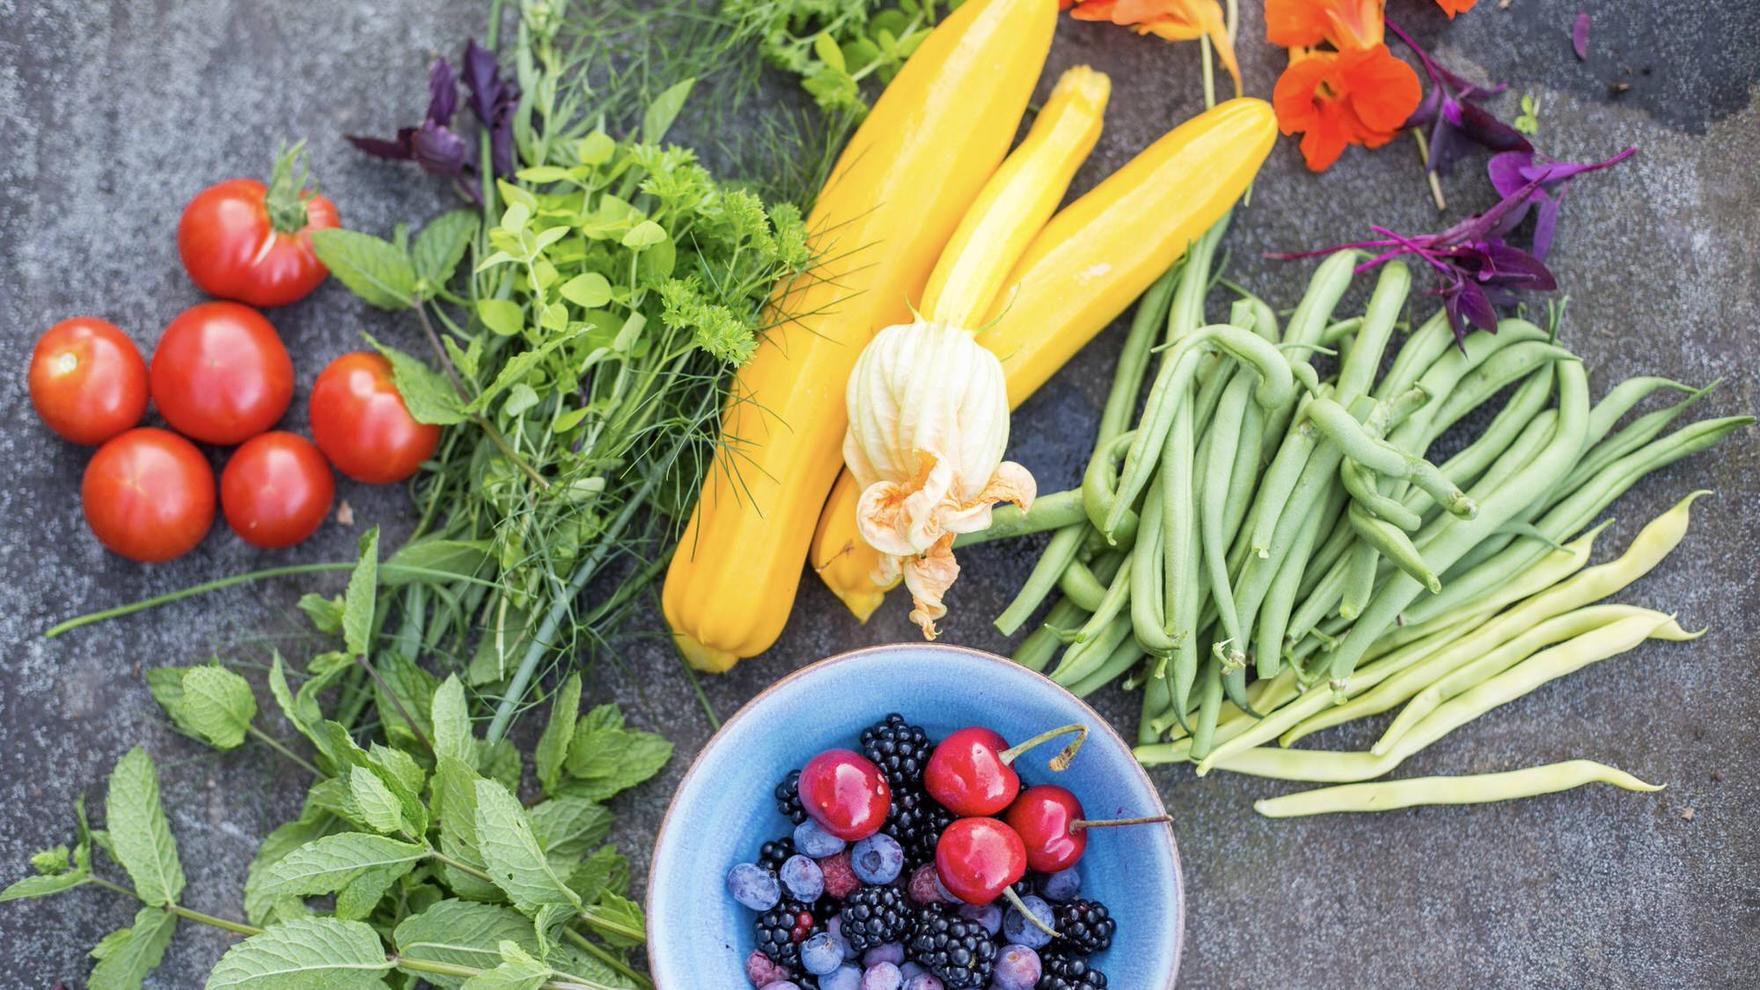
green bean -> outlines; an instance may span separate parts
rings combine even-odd
[[[1448,515],[1438,519],[1436,536],[1424,543],[1425,560],[1436,570],[1443,571],[1514,515],[1552,480],[1567,470],[1579,454],[1587,426],[1588,409],[1586,373],[1579,362],[1561,362],[1553,365],[1560,380],[1560,410],[1555,438],[1503,489],[1489,494],[1479,506],[1479,514],[1471,521]],[[1407,575],[1395,574],[1385,583],[1330,658],[1330,678],[1336,683],[1346,682],[1366,651],[1420,593],[1424,585]]]
[[[1442,474],[1457,486],[1469,487],[1504,453],[1528,425],[1548,406],[1555,377],[1550,367],[1543,367],[1532,374],[1497,414],[1479,437],[1439,466]],[[1421,513],[1433,503],[1426,492],[1416,491],[1407,496],[1402,504]]]
[[[1289,320],[1284,336],[1285,341],[1300,344],[1318,344],[1334,310],[1348,288],[1354,275],[1355,265],[1364,258],[1361,252],[1348,250],[1337,252],[1329,256],[1316,267],[1303,297]]]
[[[1042,624],[1024,639],[1016,649],[1012,657],[1015,662],[1034,671],[1042,671],[1057,652],[1062,643],[1061,630],[1073,626],[1081,620],[1086,611],[1068,599],[1061,599],[1051,607]]]
[[[1146,655],[1127,632],[1120,638],[1116,647],[1094,671],[1067,687],[1071,694],[1084,698],[1111,683],[1141,660]]]
[[[1214,655],[1205,659],[1202,673],[1198,711],[1192,727],[1192,756],[1201,759],[1206,758],[1213,748],[1223,697],[1221,663]]]
[[[1075,638],[1075,645],[1086,644],[1096,640],[1103,630],[1109,628],[1114,619],[1122,614],[1129,599],[1131,580],[1133,569],[1130,562],[1139,548],[1134,546],[1124,552],[1124,563],[1110,581],[1105,592],[1090,618],[1078,632]]]
[[[1426,370],[1449,349],[1454,342],[1452,329],[1445,310],[1439,309],[1428,319],[1409,335],[1399,349],[1392,364],[1375,391],[1376,398],[1384,398],[1404,391],[1412,387]]]
[[[1557,360],[1581,360],[1565,348],[1543,341],[1520,341],[1497,352],[1460,379],[1442,401],[1427,429],[1423,446],[1427,447],[1456,423],[1508,385],[1530,377],[1537,371],[1542,371]]]
[[[1317,397],[1308,410],[1308,417],[1331,441],[1343,449],[1345,455],[1378,474],[1409,481],[1428,493],[1452,515],[1470,519],[1476,510],[1474,502],[1429,462],[1365,431],[1362,424],[1341,404],[1325,397]]]
[[[1524,660],[1538,650],[1616,621],[1644,615],[1668,619],[1651,634],[1653,638],[1681,641],[1697,638],[1697,634],[1688,633],[1666,615],[1633,606],[1615,604],[1588,606],[1539,623],[1513,639],[1442,676],[1412,697],[1370,749],[1373,754],[1382,755],[1418,722],[1446,701]]]
[[[1253,556],[1263,559],[1269,558],[1274,535],[1284,510],[1319,440],[1319,431],[1305,415],[1305,410],[1318,397],[1305,395],[1296,408],[1295,425],[1285,434],[1269,467],[1260,479],[1252,514],[1251,538],[1247,546]]]
[[[1118,489],[1121,462],[1125,460],[1140,434],[1140,429],[1121,433],[1097,447],[1084,472],[1082,488],[1084,509],[1092,525],[1108,538],[1108,544],[1115,546],[1130,539],[1121,532],[1127,528],[1133,532],[1138,522],[1133,507],[1138,491],[1121,498]],[[1117,512],[1119,523],[1110,529],[1105,523]]]
[[[1099,608],[1107,592],[1107,586],[1099,581],[1090,568],[1078,559],[1070,562],[1058,579],[1058,590],[1086,611],[1092,612]]]
[[[1609,464],[1641,448],[1654,439],[1677,418],[1700,401],[1715,386],[1709,386],[1705,389],[1693,391],[1684,399],[1672,405],[1640,417],[1605,443],[1596,443],[1572,472],[1559,482],[1554,491],[1569,492],[1575,490]]]
[[[1013,636],[1057,586],[1061,575],[1080,550],[1088,529],[1087,525],[1077,524],[1058,531],[1053,536],[1017,595],[993,623],[996,629],[1006,636]]]
[[[1087,520],[1080,488],[1040,495],[1035,498],[1030,509],[1024,511],[1012,504],[1006,504],[993,510],[991,525],[982,531],[958,534],[955,539],[955,547],[960,548],[1001,539],[1015,538],[1041,532],[1058,530]]]
[[[1057,667],[1048,675],[1054,682],[1067,687],[1080,681],[1100,667],[1124,641],[1130,637],[1131,630],[1129,616],[1115,614],[1098,634],[1089,640],[1071,643]],[[1129,573],[1121,568],[1120,575]]]
[[[1701,389],[1661,377],[1640,376],[1625,380],[1613,388],[1592,408],[1587,444],[1591,447],[1601,442],[1612,430],[1619,420],[1654,392],[1665,389],[1681,392],[1694,397],[1701,397],[1716,387],[1716,383]]]
[[[1345,619],[1355,619],[1372,596],[1376,577],[1379,554],[1370,543],[1360,540],[1352,544],[1344,574],[1342,596],[1338,614]]]
[[[1335,321],[1329,324],[1322,333],[1319,343],[1324,346],[1335,347],[1358,333],[1363,324],[1363,316],[1355,316]]]
[[[1249,294],[1243,294],[1231,306],[1229,323],[1252,331],[1275,345],[1279,340],[1279,328],[1275,312],[1262,298]]]
[[[1347,458],[1340,467],[1340,476],[1347,491],[1355,502],[1376,517],[1413,533],[1422,527],[1423,517],[1400,502],[1380,493],[1375,475],[1355,460]]]
[[[1211,284],[1211,273],[1216,250],[1231,221],[1232,211],[1225,214],[1191,245],[1182,264],[1168,316],[1166,341],[1172,343],[1204,326],[1204,301]]]
[[[1176,416],[1165,450],[1162,454],[1161,493],[1163,498],[1165,615],[1172,624],[1169,633],[1176,649],[1172,690],[1174,706],[1182,711],[1188,698],[1197,664],[1197,625],[1201,609],[1202,582],[1198,569],[1198,521],[1194,506],[1191,419],[1189,410]]]
[[[1114,373],[1113,385],[1102,412],[1096,438],[1096,448],[1102,447],[1125,430],[1136,407],[1159,331],[1168,314],[1181,266],[1175,265],[1152,284],[1138,304]]]
[[[1211,765],[1239,773],[1283,779],[1323,782],[1353,782],[1371,779],[1392,771],[1407,759],[1472,720],[1587,665],[1628,652],[1669,621],[1667,616],[1651,613],[1602,626],[1530,657],[1527,661],[1488,680],[1440,706],[1417,724],[1384,754],[1286,749],[1248,749],[1221,760],[1209,759]]]
[[[1368,393],[1381,366],[1383,355],[1395,325],[1407,299],[1411,283],[1411,272],[1403,262],[1391,261],[1381,266],[1376,286],[1372,293],[1354,342],[1349,352],[1341,363],[1335,391],[1347,407],[1354,398]]]
[[[1264,817],[1279,818],[1336,813],[1387,811],[1417,806],[1493,803],[1560,792],[1593,783],[1607,783],[1634,793],[1661,791],[1662,785],[1651,785],[1626,772],[1589,760],[1575,760],[1499,773],[1459,776],[1437,776],[1319,788],[1257,801],[1253,808]]]
[[[1251,379],[1244,375],[1237,375],[1223,399],[1213,426],[1205,441],[1209,456],[1203,461],[1202,494],[1198,502],[1199,538],[1211,599],[1215,603],[1228,640],[1238,644],[1243,642],[1235,614],[1235,605],[1226,558],[1229,541],[1228,527],[1231,492],[1238,498],[1237,508],[1246,502],[1238,493],[1250,491],[1250,480],[1236,479],[1235,471],[1252,472],[1257,465],[1242,465],[1240,454],[1249,447],[1244,421],[1252,407],[1247,394]]]
[[[1165,656],[1175,648],[1175,642],[1169,635],[1163,586],[1166,549],[1163,534],[1164,504],[1159,477],[1151,485],[1145,500],[1131,557],[1129,601],[1131,619],[1136,640],[1145,652]]]
[[[1401,571],[1421,583],[1434,595],[1442,590],[1441,579],[1426,564],[1421,554],[1404,532],[1386,521],[1373,517],[1358,506],[1352,506],[1349,511],[1349,522],[1360,537]]]
[[[1221,398],[1228,383],[1238,376],[1235,372],[1237,363],[1229,359],[1225,359],[1224,364],[1199,387],[1194,406],[1194,436],[1207,435],[1208,428],[1220,403]]]
[[[1256,673],[1259,678],[1267,679],[1278,676],[1283,666],[1283,644],[1304,564],[1325,520],[1338,510],[1329,505],[1324,511],[1311,514],[1297,538],[1296,543],[1273,579],[1257,617],[1255,660]]]
[[[1228,488],[1224,505],[1221,549],[1225,553],[1234,543],[1253,500],[1259,479],[1260,459],[1266,422],[1266,411],[1253,402],[1247,402],[1244,409],[1233,463],[1228,472]]]

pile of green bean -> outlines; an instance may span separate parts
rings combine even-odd
[[[1391,706],[1390,696],[1437,686],[1411,674],[1377,697],[1368,690],[1478,631],[1507,607],[1545,591],[1586,561],[1586,539],[1565,546],[1643,475],[1718,442],[1752,418],[1708,419],[1665,433],[1706,392],[1655,377],[1631,378],[1592,404],[1584,363],[1531,321],[1510,319],[1458,341],[1441,310],[1395,340],[1410,302],[1410,271],[1396,261],[1381,266],[1363,313],[1334,318],[1363,255],[1341,251],[1319,264],[1301,301],[1282,326],[1271,305],[1237,288],[1227,323],[1207,323],[1205,297],[1222,281],[1213,270],[1225,219],[1144,295],[1134,315],[1080,489],[1046,495],[1026,516],[1001,512],[991,538],[1055,528],[1041,558],[996,626],[1011,636],[1051,603],[1014,657],[1083,696],[1119,679],[1143,692],[1139,757],[1243,770],[1259,757],[1254,747],[1312,719],[1330,724]],[[1546,644],[1627,622],[1608,643],[1677,632],[1672,622],[1607,611],[1546,628],[1499,655],[1516,662]],[[1484,430],[1440,464],[1425,458],[1439,437],[1493,401]],[[1500,631],[1455,652],[1469,661],[1528,632],[1547,617],[1498,619]],[[1424,701],[1433,719],[1475,675],[1467,672]],[[1643,399],[1665,390],[1684,394],[1679,402],[1621,423]]]

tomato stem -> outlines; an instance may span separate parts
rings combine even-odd
[[[297,234],[308,226],[307,200],[315,190],[306,189],[309,177],[304,160],[305,141],[301,140],[279,151],[272,173],[265,200],[268,214],[275,232],[285,235]]]

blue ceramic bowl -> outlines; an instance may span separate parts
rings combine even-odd
[[[659,990],[740,990],[747,987],[743,962],[753,949],[753,914],[726,894],[724,876],[733,865],[754,860],[762,842],[790,833],[792,826],[776,809],[770,793],[782,775],[828,747],[855,747],[861,729],[895,710],[939,738],[968,725],[985,725],[1016,741],[1053,727],[1078,722],[1090,726],[1089,738],[1069,771],[1052,775],[1044,766],[1057,746],[1024,757],[1019,765],[1027,783],[1056,782],[1074,792],[1094,819],[1163,814],[1158,794],[1124,742],[1093,709],[1044,677],[999,656],[957,647],[903,644],[853,651],[806,667],[766,689],[723,725],[689,769],[660,828],[649,878],[647,900],[650,966]],[[1119,923],[1113,947],[1096,959],[1112,986],[1127,990],[1166,990],[1174,985],[1184,929],[1183,881],[1175,841],[1167,826],[1141,826],[1095,833],[1081,864],[1084,894],[1104,901]]]

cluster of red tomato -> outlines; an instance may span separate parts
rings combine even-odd
[[[39,416],[56,433],[75,444],[100,445],[85,469],[81,493],[85,520],[101,543],[113,552],[144,563],[170,560],[198,546],[212,525],[217,501],[214,471],[194,442],[236,447],[219,478],[218,501],[231,528],[248,543],[265,548],[289,547],[309,537],[330,513],[335,489],[331,466],[357,481],[379,484],[400,481],[413,474],[438,445],[439,428],[414,421],[394,387],[388,361],[374,353],[356,352],[337,358],[316,378],[309,401],[312,440],[273,428],[291,404],[294,366],[276,329],[256,308],[287,305],[306,297],[329,275],[310,243],[312,230],[339,226],[334,203],[289,182],[290,169],[279,167],[272,187],[254,179],[236,179],[208,187],[188,204],[178,226],[178,245],[186,270],[201,290],[230,301],[198,304],[175,317],[160,337],[149,367],[128,335],[106,320],[83,316],[55,324],[38,342],[29,367],[29,392]],[[150,398],[170,429],[141,426]]]

